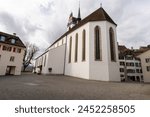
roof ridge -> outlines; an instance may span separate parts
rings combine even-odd
[[[117,26],[117,25],[111,18],[107,13],[101,6],[100,8],[99,8],[87,16],[83,19],[76,25],[68,31],[66,32],[55,41],[51,44],[51,46],[49,46],[46,50],[52,46],[57,42],[66,35],[67,35],[80,27],[87,23],[91,21],[107,21],[111,23],[112,23]]]

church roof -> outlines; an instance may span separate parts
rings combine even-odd
[[[53,43],[50,47],[52,46],[60,40],[60,39],[69,34],[75,30],[79,28],[85,24],[92,21],[107,21],[111,23],[112,23],[117,26],[117,25],[106,12],[101,6],[100,8],[95,11],[82,20],[76,25],[64,34]]]
[[[96,21],[107,21],[116,25],[117,25],[106,12],[102,7],[98,9],[84,19],[82,20],[83,22]]]

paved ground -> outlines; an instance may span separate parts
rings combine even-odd
[[[150,99],[150,84],[146,84],[126,83],[119,83],[109,82],[91,81],[80,79],[70,77],[62,76],[48,76],[29,74],[24,74],[20,76],[6,76],[0,77],[0,99],[19,100],[27,100],[25,99],[34,100],[39,100],[62,99],[60,100],[67,99],[71,100],[84,99],[90,99],[88,100],[94,99],[92,100],[99,99],[97,100],[106,99],[115,99],[113,100],[120,99],[146,99]]]

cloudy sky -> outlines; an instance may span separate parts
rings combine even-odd
[[[79,0],[0,0],[0,31],[5,32],[12,34],[15,32],[21,38],[23,42],[29,42],[34,43],[39,47],[42,52],[59,37],[64,33],[65,33],[67,29],[66,24],[67,26],[68,17],[72,11],[75,17],[77,14],[79,4]],[[132,46],[136,48],[150,44],[150,0],[80,0],[81,6],[81,17],[84,18],[91,13],[100,7],[100,3],[102,3],[103,7],[106,11],[118,25],[117,29],[118,41],[121,44],[123,44],[130,48]]]

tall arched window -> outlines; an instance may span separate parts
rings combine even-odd
[[[97,27],[96,25],[95,30],[95,60],[101,60],[102,58],[101,45],[101,37],[100,34],[101,36],[101,31],[98,25]]]
[[[46,64],[46,60],[47,56],[45,54],[44,66],[44,68]]]
[[[75,37],[75,62],[77,62],[78,54],[78,32]]]
[[[112,27],[109,29],[110,43],[110,49],[111,61],[116,61],[116,57],[115,46],[115,41],[113,28]]]
[[[86,59],[86,32],[87,31],[83,30],[82,35],[82,61],[85,61]]]
[[[69,50],[69,61],[67,62],[71,63],[71,57],[72,45],[72,37],[70,37]]]

